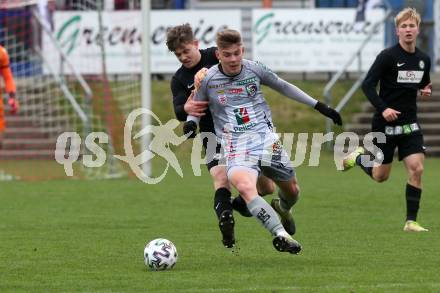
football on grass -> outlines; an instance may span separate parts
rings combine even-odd
[[[178,257],[177,251],[175,246],[170,240],[159,238],[151,241],[145,246],[144,251],[144,260],[145,264],[150,270],[154,271],[167,270],[173,268],[177,261]]]

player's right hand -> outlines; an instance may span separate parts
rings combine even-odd
[[[183,128],[183,132],[186,137],[189,138],[193,138],[196,136],[197,124],[193,121],[189,120],[191,121],[188,121],[184,122]]]
[[[190,96],[189,96],[187,101],[184,105],[184,111],[189,115],[197,117],[205,116],[205,112],[208,107],[208,101],[195,101],[193,98],[195,91],[192,91]]]
[[[387,122],[389,122],[393,121],[397,119],[399,114],[401,114],[402,113],[398,111],[391,108],[386,108],[382,113],[382,115]]]

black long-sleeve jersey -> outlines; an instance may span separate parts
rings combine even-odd
[[[186,121],[187,114],[184,110],[184,106],[191,92],[194,88],[194,76],[203,67],[209,68],[214,65],[220,63],[215,55],[216,47],[210,47],[210,48],[199,50],[201,54],[201,59],[197,65],[190,69],[187,68],[182,65],[176,72],[172,78],[171,83],[171,89],[173,96],[173,104],[176,117],[180,121]],[[213,121],[210,110],[206,109],[204,117],[202,115],[199,126],[200,132],[211,132],[215,133]]]
[[[429,56],[416,48],[415,53],[410,53],[406,51],[398,44],[382,51],[378,56],[369,70],[365,79],[362,85],[362,89],[366,96],[376,109],[374,117],[374,122],[382,124],[395,125],[400,125],[417,122],[417,106],[416,101],[418,90],[423,88],[430,83],[430,72],[431,62]],[[388,122],[383,118],[382,113],[387,107],[402,112],[395,121]],[[375,88],[380,81],[380,89],[378,94]]]

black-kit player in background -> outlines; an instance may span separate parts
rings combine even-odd
[[[407,210],[404,231],[413,232],[429,231],[416,222],[422,191],[422,179],[425,146],[424,146],[422,130],[417,120],[417,106],[416,102],[419,90],[422,96],[431,96],[430,70],[431,64],[430,58],[416,47],[416,39],[419,33],[421,18],[414,8],[405,8],[396,15],[395,19],[396,33],[399,40],[398,44],[382,51],[377,57],[367,74],[362,86],[363,91],[376,110],[372,123],[372,131],[384,133],[386,138],[384,143],[375,142],[376,146],[383,152],[383,160],[381,164],[372,166],[363,166],[362,161],[362,155],[368,155],[377,158],[376,154],[367,154],[361,146],[343,160],[343,164],[345,171],[358,164],[374,181],[381,182],[387,180],[390,175],[394,153],[396,148],[398,149],[398,159],[404,163],[408,176],[406,186],[406,204]],[[380,89],[377,94],[376,87],[379,82]]]
[[[206,132],[215,134],[213,120],[210,112],[208,109],[208,102],[193,100],[193,92],[195,88],[194,82],[194,78],[197,72],[204,68],[209,68],[219,62],[216,56],[217,47],[212,47],[205,49],[199,49],[199,42],[195,38],[191,27],[188,23],[174,27],[168,30],[166,44],[169,50],[174,53],[177,58],[182,65],[174,74],[171,81],[171,89],[173,96],[173,105],[176,117],[181,121],[186,121],[188,115],[192,115],[197,117],[201,117],[200,124],[200,132]],[[218,143],[216,150],[216,154],[207,153],[207,166],[213,181],[215,191],[214,200],[214,209],[219,221],[219,227],[222,234],[222,241],[225,247],[230,248],[234,247],[235,243],[234,228],[235,222],[232,211],[234,209],[244,216],[250,217],[252,216],[248,210],[246,204],[240,195],[231,200],[230,185],[226,173],[226,167],[219,165],[218,154],[221,154],[221,147]],[[258,190],[261,195],[265,195],[273,193],[275,189],[274,183],[266,177],[262,176],[257,183]],[[207,149],[207,139],[202,142],[206,151]]]

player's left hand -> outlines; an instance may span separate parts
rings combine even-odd
[[[209,69],[204,67],[199,70],[194,77],[194,86],[196,91],[199,87],[200,88],[202,80],[204,79],[207,73],[208,70]]]
[[[19,105],[18,101],[15,97],[15,94],[11,93],[10,92],[9,97],[8,104],[10,108],[10,112],[11,114],[15,114],[17,113],[19,109]]]
[[[193,121],[192,120],[184,122],[183,128],[183,132],[186,137],[189,138],[195,138],[196,136],[197,124]]]
[[[432,83],[430,83],[427,85],[422,89],[420,91],[421,96],[426,97],[427,97],[431,96],[432,92]]]
[[[318,102],[315,106],[315,109],[325,116],[330,118],[336,124],[341,126],[342,124],[342,119],[340,115],[337,111],[325,104],[319,101]]]

